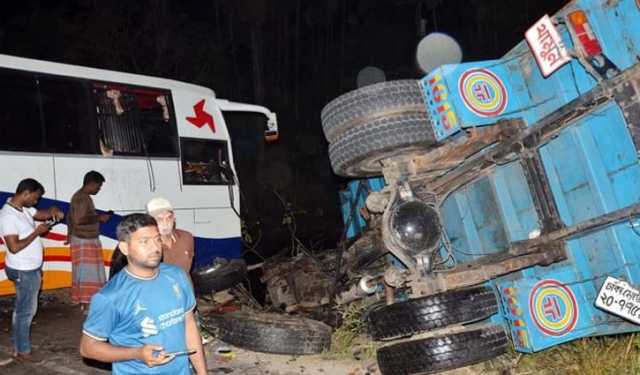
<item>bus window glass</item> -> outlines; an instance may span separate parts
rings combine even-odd
[[[176,129],[171,115],[173,112],[170,108],[171,100],[168,92],[152,91],[140,91],[136,93],[138,117],[144,140],[148,153],[153,156],[177,156],[177,138]]]
[[[45,126],[45,134],[47,150],[55,152],[94,154],[98,151],[95,113],[87,86],[82,81],[47,77],[38,78]]]
[[[100,133],[100,140],[103,153],[110,154],[140,155],[164,157],[177,157],[177,133],[169,91],[102,83],[94,85],[94,94],[97,105],[98,115],[98,126]]]
[[[40,111],[38,101],[38,91],[35,78],[33,75],[7,70],[0,70],[0,149],[16,151],[37,152],[43,151],[43,132]]]
[[[233,178],[229,169],[228,153],[226,141],[197,139],[191,138],[181,138],[182,166],[183,184],[188,185],[226,185],[233,184]]]

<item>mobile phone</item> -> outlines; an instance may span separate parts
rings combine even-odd
[[[44,224],[50,227],[53,227],[56,223],[57,225],[57,221],[54,219],[49,219],[45,221]]]
[[[172,352],[165,353],[165,355],[170,356],[174,356],[189,355],[193,354],[197,352],[198,351],[194,349],[190,349],[188,350]]]

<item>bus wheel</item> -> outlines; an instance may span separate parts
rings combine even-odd
[[[408,300],[388,305],[379,306],[368,314],[367,323],[369,334],[376,340],[387,340],[402,337],[407,337],[417,333],[433,330],[455,324],[469,323],[482,320],[498,312],[498,303],[496,295],[491,288],[481,286],[467,289],[450,291],[430,296]]]
[[[424,112],[426,108],[420,84],[418,80],[396,80],[369,85],[342,95],[328,103],[321,112],[321,117],[324,134],[329,143],[336,142],[346,130],[356,127],[379,118],[394,114]]]
[[[407,156],[422,151],[436,144],[435,136],[427,113],[412,113],[410,114],[399,114],[376,119],[363,125],[346,130],[339,139],[329,145],[329,156],[334,172],[339,175],[347,177],[366,177],[382,175],[382,161],[389,158]]]
[[[492,325],[477,329],[467,329],[457,333],[448,334],[421,339],[406,341],[380,348],[377,352],[377,359],[380,370],[383,375],[418,374],[429,374],[453,369],[478,363],[494,358],[506,352],[509,344],[507,335],[501,326]]]
[[[195,292],[200,295],[218,292],[232,287],[245,280],[246,274],[246,265],[243,259],[234,259],[216,258],[212,265],[205,266],[192,271],[191,276],[194,286]]]
[[[330,348],[332,328],[327,325],[315,320],[278,314],[235,312],[223,315],[211,314],[203,318],[205,327],[219,339],[226,343],[249,350],[259,352],[283,354],[295,354],[299,355],[320,353]]]

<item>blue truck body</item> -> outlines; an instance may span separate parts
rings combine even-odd
[[[594,301],[606,277],[612,276],[640,286],[640,220],[631,218],[565,240],[566,259],[546,266],[536,265],[497,277],[487,282],[494,287],[501,301],[500,313],[491,318],[509,330],[516,350],[522,352],[534,352],[578,338],[640,331],[640,326],[596,308]],[[455,140],[464,130],[495,125],[499,120],[519,118],[526,127],[531,127],[562,109],[580,104],[580,99],[603,84],[577,60],[573,59],[548,77],[543,77],[527,42],[523,41],[500,59],[442,66],[420,80],[436,138],[444,144]],[[626,103],[640,100],[634,91],[626,99],[621,91],[574,118],[547,142],[538,147],[539,156],[561,224],[570,226],[640,203],[640,166],[638,158],[640,143],[631,122],[640,120],[636,107],[625,107]],[[544,231],[523,164],[516,160],[495,166],[442,199],[439,207],[443,228],[459,265],[503,251],[515,242],[530,239]],[[634,0],[607,1],[579,0],[570,3],[554,16],[557,20],[577,9],[584,11],[605,55],[620,73],[638,68],[640,59],[640,3]],[[348,238],[355,238],[367,225],[360,213],[368,192],[380,190],[386,186],[383,177],[351,181],[340,195]],[[560,23],[557,27],[564,43],[571,51],[575,47],[566,24]],[[640,89],[640,80],[628,83],[632,88]]]

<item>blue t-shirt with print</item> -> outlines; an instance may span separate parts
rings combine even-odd
[[[132,274],[125,268],[113,278],[92,298],[88,316],[83,326],[83,333],[97,340],[106,341],[115,346],[124,347],[140,347],[146,344],[162,345],[166,353],[186,350],[185,323],[184,315],[195,307],[195,298],[191,284],[186,275],[180,268],[169,264],[161,263],[155,277],[148,279],[140,278]],[[113,374],[190,374],[187,356],[179,356],[164,365],[150,368],[143,361],[133,360],[113,363]]]

